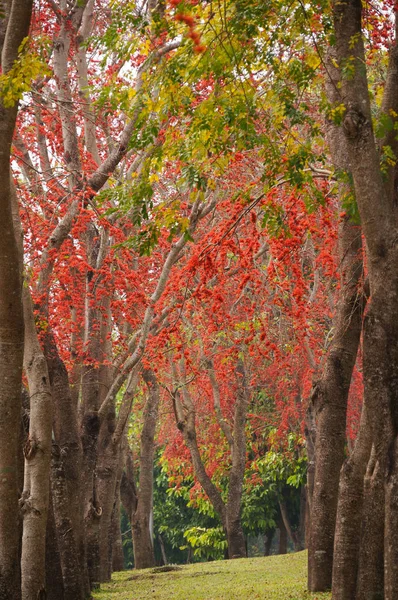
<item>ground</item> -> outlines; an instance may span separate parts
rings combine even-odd
[[[94,594],[95,600],[253,600],[261,599],[266,600],[331,600],[331,594],[309,594],[306,590],[306,571],[307,555],[305,551],[300,553],[260,558],[220,561],[180,566],[165,572],[160,569],[122,572],[114,574],[111,583],[102,585],[100,590]]]

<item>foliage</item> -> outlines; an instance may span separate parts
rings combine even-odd
[[[227,547],[227,543],[223,529],[220,526],[215,528],[191,527],[184,532],[184,537],[187,541],[194,551],[194,556],[208,560],[213,559],[220,559],[224,558]]]
[[[246,533],[258,534],[277,527],[276,519],[279,513],[278,501],[288,502],[289,514],[293,522],[298,523],[300,494],[300,489],[305,483],[307,467],[307,458],[303,446],[303,439],[290,432],[287,437],[287,447],[281,449],[274,446],[263,455],[255,458],[251,463],[245,473],[244,490],[242,501],[242,523]],[[276,430],[270,431],[270,437],[275,439]]]
[[[186,486],[181,486],[177,489],[169,487],[169,479],[164,468],[160,468],[156,460],[154,471],[154,539],[157,546],[159,533],[164,543],[167,557],[169,561],[177,563],[187,562],[187,531],[194,529],[199,529],[203,531],[215,531],[218,521],[212,516],[204,514],[193,507],[189,500],[189,491],[193,484],[192,480],[186,482]],[[210,548],[209,554],[203,553],[199,550],[194,554],[197,558],[210,557],[212,550]]]
[[[14,63],[9,71],[0,75],[0,96],[5,107],[9,108],[15,105],[18,101],[22,99],[23,94],[30,91],[33,83],[39,76],[43,77],[50,74],[47,61],[43,55],[45,50],[48,45],[48,40],[43,37],[36,38],[35,42],[28,37],[25,37],[18,50],[18,58]]]

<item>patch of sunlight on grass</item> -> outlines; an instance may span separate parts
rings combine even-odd
[[[180,566],[176,571],[164,572],[149,569],[128,571],[114,574],[111,583],[102,585],[100,591],[94,592],[94,600],[264,600],[331,600],[331,594],[325,593],[310,594],[306,589],[306,571],[307,555],[305,551],[293,554],[249,559],[228,560]]]

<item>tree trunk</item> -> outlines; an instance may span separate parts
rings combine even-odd
[[[229,486],[227,503],[225,504],[218,489],[213,483],[207,473],[201,457],[197,441],[195,408],[186,384],[182,385],[183,400],[181,399],[178,386],[172,395],[174,412],[177,425],[184,437],[185,442],[190,452],[196,477],[202,486],[220,519],[227,537],[229,558],[247,557],[245,538],[243,534],[240,515],[243,480],[245,467],[246,449],[245,423],[249,396],[243,362],[239,360],[236,368],[237,388],[237,398],[235,408],[233,430],[228,435],[232,457],[232,464],[229,476]],[[173,362],[172,366],[174,378],[176,382],[178,378],[177,367]],[[185,376],[185,367],[183,363],[182,370]],[[224,422],[224,433],[226,425]]]
[[[134,515],[133,519],[132,528],[134,555],[134,565],[136,569],[151,568],[155,566],[154,551],[150,530],[150,521],[147,512],[147,507],[144,507],[143,514],[137,511]]]
[[[29,288],[25,285],[23,289],[22,298],[24,322],[24,367],[28,382],[30,399],[29,412],[29,430],[23,445],[24,465],[24,479],[20,502],[20,506],[23,517],[22,551],[21,556],[22,600],[29,600],[45,593],[46,578],[45,561],[46,530],[49,501],[52,419],[53,421],[53,406],[50,382],[46,360],[38,339],[31,296]],[[14,228],[19,258],[20,271],[23,272],[23,235],[15,186],[11,180],[10,190]]]
[[[336,524],[333,571],[333,600],[351,600],[355,598],[357,581],[361,525],[364,487],[364,479],[371,449],[371,433],[366,414],[366,406],[364,405],[362,411],[360,427],[354,449],[351,455],[345,462],[341,470]]]
[[[22,282],[19,255],[13,224],[10,169],[11,144],[18,110],[18,103],[8,109],[0,102],[0,178],[1,182],[0,199],[1,226],[0,235],[0,377],[1,384],[0,389],[0,600],[16,600],[20,599],[19,543],[18,478],[18,447],[20,432],[22,373],[24,334],[22,304]],[[29,28],[32,5],[31,1],[21,2],[13,0],[3,6],[2,31],[1,65],[3,74],[8,73],[18,55],[18,49]]]
[[[385,556],[385,600],[392,600],[398,597],[398,506],[398,475],[397,466],[398,458],[397,437],[391,450],[391,462],[387,476],[385,513],[386,511],[385,530],[386,531],[384,552]]]
[[[383,570],[384,564],[383,558],[385,503],[384,493],[385,469],[374,458],[374,452],[372,452],[364,482],[364,499],[362,513],[362,527],[360,545],[356,600],[384,600],[384,574]]]
[[[269,556],[271,551],[271,548],[273,540],[275,533],[275,529],[271,529],[273,530],[267,530],[265,534],[264,547],[264,556]]]
[[[65,467],[63,463],[62,450],[54,444],[52,456],[52,473],[51,484],[54,512],[58,546],[61,560],[61,566],[64,585],[64,600],[82,600],[86,597],[85,588],[85,582],[82,573],[81,557],[79,551],[79,547],[76,537],[76,529],[75,524],[71,517],[70,512],[68,485]]]
[[[25,326],[25,342],[24,363],[28,381],[30,397],[30,421],[29,436],[24,448],[25,462],[25,475],[24,490],[22,496],[23,530],[21,563],[22,585],[22,600],[40,597],[40,593],[44,593],[46,580],[45,559],[46,530],[49,501],[51,446],[51,440],[53,416],[53,403],[47,364],[38,340],[34,318],[32,301],[29,290],[25,287],[23,293],[23,302]]]
[[[279,526],[279,543],[278,554],[286,554],[287,552],[287,533],[283,520],[282,516],[280,514],[278,526]]]
[[[77,410],[71,396],[66,368],[58,353],[52,333],[48,328],[46,333],[45,348],[54,401],[54,440],[52,452],[52,474],[51,481],[54,515],[64,583],[65,600],[73,599],[78,600],[85,597],[89,591],[86,563],[85,533],[84,528],[82,495],[82,449],[77,427]]]
[[[286,506],[284,502],[280,500],[279,505],[280,511],[286,531],[293,544],[295,552],[299,551],[303,549],[298,536],[292,529],[289,519]]]
[[[138,496],[137,506],[133,514],[132,529],[135,569],[154,567],[155,563],[155,558],[151,527],[151,522],[153,507],[153,482],[154,440],[158,416],[159,402],[159,386],[153,371],[145,370],[142,375],[148,387],[148,396],[144,411],[144,423],[141,436],[140,455],[140,470]]]
[[[381,172],[379,151],[376,146],[372,123],[372,114],[366,70],[366,60],[362,30],[363,5],[360,0],[333,3],[334,34],[337,62],[342,67],[348,59],[352,67],[352,77],[341,77],[340,91],[345,110],[342,126],[349,153],[350,166],[363,230],[367,246],[370,294],[370,300],[363,324],[363,363],[365,404],[371,429],[375,463],[381,471],[380,476],[385,480],[386,474],[394,472],[394,448],[398,428],[397,409],[398,365],[398,276],[396,265],[398,261],[397,243],[396,166],[391,167],[386,174]],[[386,506],[385,555],[385,596],[392,600],[396,593],[389,591],[397,589],[397,568],[391,561],[393,547],[396,542],[396,530],[389,525],[397,519],[395,502],[388,502]],[[390,61],[382,109],[383,113],[390,114],[398,108],[398,59],[396,42],[392,42],[389,49]],[[397,152],[397,142],[395,132],[390,132],[380,143],[380,147],[391,144],[393,151]],[[373,491],[371,484],[365,489],[364,506],[371,507]],[[365,549],[361,548],[362,557]]]
[[[115,572],[124,571],[124,560],[122,539],[121,530],[121,521],[120,506],[121,502],[120,495],[120,481],[117,487],[113,512],[112,517],[112,570]]]
[[[308,556],[309,572],[309,589],[314,592],[331,589],[332,579],[334,537],[338,496],[338,488],[340,472],[344,457],[347,402],[352,373],[355,364],[361,331],[363,307],[362,295],[358,289],[359,282],[362,275],[361,232],[357,226],[346,220],[340,229],[340,254],[342,265],[342,294],[337,308],[335,332],[321,378],[314,385],[311,401],[315,408],[316,420],[315,464],[313,492],[311,501],[309,552]]]
[[[166,553],[164,542],[162,537],[160,533],[159,532],[158,536],[161,553],[163,565],[168,565],[168,559]]]
[[[228,544],[228,550],[229,558],[242,558],[247,556],[246,545],[241,523],[241,504],[244,474],[246,462],[246,435],[245,431],[246,417],[249,398],[247,387],[246,376],[243,362],[239,360],[236,368],[237,386],[237,396],[234,415],[234,424],[232,436],[232,464],[229,477],[229,484],[228,497],[226,507],[226,528]]]
[[[64,600],[63,582],[60,557],[57,540],[57,535],[53,510],[51,500],[47,522],[46,547],[46,554],[45,558],[46,568],[46,582],[47,600]]]
[[[98,502],[101,509],[101,516],[99,520],[99,559],[100,557],[99,572],[100,582],[104,582],[109,581],[111,577],[112,557],[112,517],[115,499],[120,458],[120,444],[115,445],[111,440],[104,449],[100,439],[99,450],[99,454],[97,466],[97,473],[96,486],[98,498]]]
[[[227,529],[228,555],[230,559],[240,558],[244,558],[247,556],[246,547],[246,543],[241,523],[240,516],[235,521],[227,517],[228,521]],[[240,505],[239,508],[240,511]]]

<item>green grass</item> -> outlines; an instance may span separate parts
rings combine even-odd
[[[95,600],[254,600],[258,599],[269,600],[313,600],[330,599],[332,594],[309,594],[306,590],[306,551],[300,553],[260,558],[220,561],[180,566],[176,571],[164,572],[153,570],[130,571],[114,574],[112,582],[101,586],[101,590],[94,594]]]

